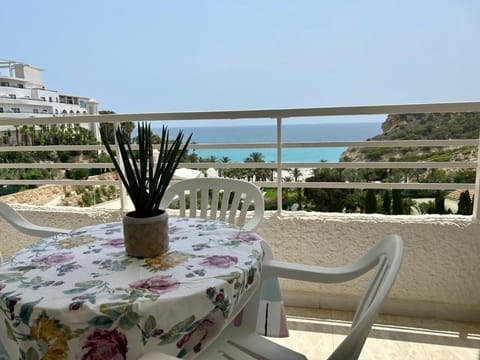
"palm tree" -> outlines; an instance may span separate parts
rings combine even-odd
[[[34,125],[28,127],[28,135],[30,138],[31,145],[37,145],[37,141],[36,138],[37,133]]]
[[[213,163],[218,162],[218,158],[217,157],[212,155],[213,156],[207,157],[209,158],[201,159],[205,162],[211,162]]]
[[[4,133],[3,136],[3,142],[5,145],[9,145],[10,144],[11,132],[8,128]]]
[[[20,145],[19,131],[18,126],[19,125],[14,125],[16,134],[16,144],[17,146]]]
[[[63,145],[66,144],[65,139],[65,131],[66,127],[65,124],[60,124],[59,129],[59,143]]]
[[[22,125],[19,130],[21,135],[21,145],[28,145],[28,126],[26,125]]]
[[[219,169],[219,177],[231,177],[230,171],[228,171],[232,169]],[[228,156],[224,156],[220,158],[220,162],[225,163],[229,163],[231,160]]]
[[[251,152],[248,156],[244,161],[245,162],[265,162],[263,153],[258,152]]]
[[[129,122],[125,122],[121,124],[122,127],[127,136],[129,141],[131,140],[131,135],[135,127],[135,126],[134,122],[130,121]]]
[[[246,174],[247,177],[250,182],[251,179],[256,180],[264,181],[268,178],[268,174],[266,173],[265,169],[255,169],[251,168],[253,169],[247,169]],[[244,159],[244,162],[249,163],[247,162],[258,163],[263,163],[265,162],[263,153],[257,152],[251,152],[248,156],[248,157]]]
[[[59,145],[60,143],[60,131],[59,127],[55,124],[53,124],[48,132],[49,142],[49,144],[54,145]]]
[[[195,149],[193,149],[191,154],[188,154],[186,157],[186,159],[188,162],[195,163],[199,162],[199,158],[197,152],[196,154]]]

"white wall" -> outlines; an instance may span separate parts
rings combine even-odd
[[[394,216],[349,214],[289,213],[285,212],[281,214],[268,213],[258,232],[269,242],[276,258],[290,261],[327,266],[341,265],[351,261],[368,250],[372,245],[386,234],[395,233],[401,236],[405,244],[405,250],[401,270],[384,309],[389,313],[408,315],[473,320],[480,321],[480,278],[479,274],[480,254],[480,225],[471,223],[469,217],[453,216]],[[361,281],[337,285],[321,285],[288,281],[282,281],[285,301],[296,306],[315,306],[351,309],[354,301],[362,292],[367,283],[367,277]]]
[[[15,72],[15,76],[21,78],[22,78],[31,83],[39,86],[43,85],[42,76],[42,70],[38,68],[25,64],[15,64],[14,66]]]
[[[480,225],[471,223],[467,217],[453,216],[396,216],[286,212],[281,214],[266,212],[264,220],[256,231],[271,245],[275,257],[279,259],[326,266],[341,265],[354,259],[365,252],[386,234],[397,233],[404,239],[405,253],[400,273],[385,305],[384,312],[395,314],[480,321],[480,277],[478,273],[480,261]],[[368,281],[366,277],[355,282],[339,285],[323,285],[286,281],[281,282],[285,302],[289,305],[343,309],[350,309]],[[88,209],[58,208],[47,211],[43,208],[17,205],[24,215],[36,223],[65,228],[71,228],[120,218],[122,214]],[[0,219],[0,250],[7,256],[34,240],[18,233]]]

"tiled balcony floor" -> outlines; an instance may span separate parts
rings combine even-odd
[[[377,359],[388,360],[405,359],[448,360],[480,360],[480,323],[470,322],[462,322],[382,315],[377,320],[363,349],[360,359],[365,360]],[[353,313],[325,310],[287,307],[287,311],[290,333],[290,337],[283,339],[270,339],[278,343],[305,354],[311,360],[326,359],[343,339],[348,329]]]

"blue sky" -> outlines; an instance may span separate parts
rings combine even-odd
[[[480,1],[408,0],[285,1],[281,0],[234,1],[86,0],[79,2],[56,0],[7,1],[0,5],[3,32],[0,58],[13,59],[44,68],[43,78],[48,88],[94,98],[100,102],[100,108],[122,113],[252,109],[463,101],[480,100]]]

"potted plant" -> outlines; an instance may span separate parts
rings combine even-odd
[[[138,122],[138,150],[133,150],[127,134],[121,126],[114,131],[119,151],[119,161],[109,143],[106,131],[101,131],[101,139],[128,194],[136,210],[126,213],[123,220],[125,248],[128,255],[139,257],[147,257],[156,256],[168,250],[168,216],[166,210],[159,208],[164,193],[168,186],[181,159],[185,153],[190,142],[192,135],[183,143],[184,135],[181,130],[174,140],[170,143],[168,127],[163,126],[161,135],[157,161],[155,163],[150,123]]]

